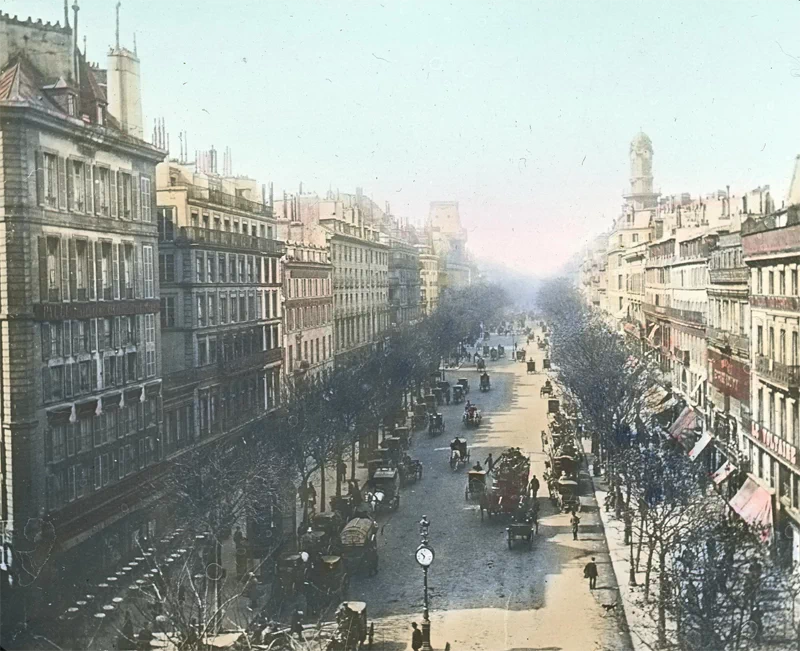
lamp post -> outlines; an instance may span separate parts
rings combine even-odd
[[[431,626],[429,616],[428,583],[428,570],[434,559],[435,554],[433,549],[428,542],[428,532],[430,524],[427,518],[424,514],[419,522],[421,543],[417,549],[415,555],[416,560],[423,570],[424,582],[424,604],[422,628],[423,644],[422,651],[432,651],[430,640],[430,630]]]

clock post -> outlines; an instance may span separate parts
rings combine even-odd
[[[422,651],[432,651],[430,640],[430,632],[431,626],[429,616],[428,581],[428,570],[434,559],[434,549],[429,545],[428,538],[428,531],[430,524],[426,516],[424,514],[419,522],[421,542],[416,552],[415,556],[418,563],[423,568],[424,590],[424,605],[422,627],[423,644]]]

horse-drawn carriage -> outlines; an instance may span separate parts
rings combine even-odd
[[[573,479],[559,479],[556,483],[556,502],[562,512],[580,511],[581,507],[579,492],[579,484],[577,480]]]
[[[535,374],[536,372],[536,364],[535,362],[532,358],[528,360],[527,365],[527,374]]]
[[[401,486],[420,480],[423,474],[423,467],[421,461],[411,458],[409,455],[405,454],[398,465],[399,476]]]
[[[491,389],[490,382],[490,376],[485,371],[480,378],[480,383],[479,388],[481,392],[487,392]]]
[[[546,340],[542,340],[540,339],[537,343],[538,348],[541,350],[545,350],[547,347],[547,345]]]
[[[464,401],[464,387],[460,384],[455,384],[452,389],[452,402],[455,404],[459,404]]]
[[[498,352],[496,348],[492,347],[490,351],[490,357],[491,361],[497,361],[498,357]]]
[[[301,590],[305,581],[306,564],[301,553],[288,553],[280,556],[276,562],[274,576],[272,583],[272,601],[278,606],[284,602],[293,599]]]
[[[497,348],[497,354],[498,358],[504,358],[505,356],[505,350],[503,345],[498,345]]]
[[[346,598],[347,591],[349,587],[350,579],[341,556],[335,555],[324,555],[314,562],[305,582],[307,608],[313,614],[325,609],[334,599],[341,601]]]
[[[369,494],[368,498],[376,511],[381,509],[398,510],[400,501],[399,480],[399,474],[397,468],[380,468],[368,480],[366,486]]]
[[[353,574],[358,571],[365,570],[370,576],[378,572],[377,529],[377,524],[370,518],[356,518],[349,521],[340,534],[340,546],[345,565],[349,573]]]
[[[516,360],[519,362],[525,362],[526,352],[524,349],[518,349],[516,353]]]
[[[449,463],[452,470],[457,470],[466,465],[470,458],[470,454],[466,440],[457,437],[451,441],[450,448],[450,454]]]
[[[400,439],[400,444],[402,449],[407,450],[411,445],[411,431],[409,427],[402,426],[404,427],[397,427],[391,431],[392,435]]]
[[[528,518],[522,518],[511,523],[507,528],[507,540],[508,550],[512,549],[513,542],[520,539],[527,542],[529,551],[532,547],[533,541],[533,522]]]
[[[480,410],[474,405],[470,405],[464,412],[462,419],[463,424],[467,427],[478,427],[482,420],[482,415]]]
[[[337,609],[336,614],[336,630],[326,646],[326,651],[357,651],[363,648],[365,644],[371,649],[374,641],[374,623],[368,623],[366,602],[357,601],[343,601]]]
[[[540,390],[540,397],[548,397],[552,396],[554,392],[552,384],[548,378]]]
[[[435,394],[432,392],[427,394],[422,398],[427,408],[427,412],[429,416],[432,414],[436,413],[438,402]]]
[[[426,427],[428,419],[427,406],[423,403],[417,403],[414,405],[413,426],[416,429],[422,429]]]
[[[445,381],[439,381],[437,386],[439,390],[441,390],[444,401],[449,405],[451,401],[451,387],[449,382]]]
[[[547,370],[551,369],[551,363],[549,358],[544,358],[542,364],[542,366],[543,370]]]
[[[429,435],[434,436],[441,434],[445,431],[445,424],[442,413],[434,413],[431,417],[429,421],[428,431]]]
[[[486,471],[482,470],[470,470],[468,473],[468,480],[465,489],[465,500],[469,500],[476,497],[481,498],[486,490]]]
[[[484,358],[479,356],[477,359],[476,364],[476,368],[478,372],[484,371],[486,367],[486,363]]]
[[[470,391],[470,387],[468,378],[459,378],[457,382],[457,384],[461,386],[463,391],[464,396],[466,396]]]

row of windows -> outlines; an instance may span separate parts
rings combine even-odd
[[[157,443],[154,437],[143,437],[137,441],[119,446],[116,450],[96,455],[93,459],[73,464],[66,467],[57,469],[46,476],[46,497],[48,510],[52,511],[89,494],[94,490],[98,490],[143,468],[158,460]]]
[[[371,341],[375,335],[386,329],[386,315],[365,315],[352,318],[338,320],[335,327],[336,331],[336,345],[339,350],[345,349],[355,345]]]
[[[203,366],[216,363],[219,361],[230,362],[246,358],[255,353],[280,348],[280,330],[278,324],[273,325],[246,329],[224,335],[197,336],[197,366]]]
[[[324,304],[318,305],[294,308],[287,309],[287,324],[286,326],[288,331],[300,330],[307,328],[322,326],[331,322],[331,304]]]
[[[288,372],[292,372],[295,365],[303,361],[307,361],[311,365],[330,360],[333,354],[332,347],[332,334],[326,337],[322,336],[303,341],[301,346],[299,343],[296,348],[290,344],[287,349],[287,358]]]
[[[753,282],[751,286],[755,288],[754,294],[764,295],[795,296],[800,296],[798,284],[798,273],[797,269],[781,269],[774,267],[762,267],[760,268],[753,268],[751,272]]]
[[[87,160],[61,157],[49,152],[37,152],[37,202],[49,208],[120,219],[152,222],[153,200],[151,178],[131,171],[113,170],[103,165],[90,165]]]
[[[278,291],[257,291],[251,290],[246,292],[203,292],[195,295],[195,311],[196,323],[198,327],[214,326],[218,324],[239,323],[280,317],[279,310]],[[162,323],[166,327],[175,327],[174,297],[162,297]]]
[[[790,442],[796,447],[800,447],[800,415],[798,411],[798,402],[794,400],[790,403],[783,395],[767,388],[765,397],[765,387],[759,387],[756,393],[756,419],[761,426],[782,439]]]
[[[329,257],[327,251],[322,250],[308,249],[297,246],[290,246],[287,247],[286,252],[287,259],[292,260],[312,262],[323,263],[329,263]]]
[[[341,261],[384,265],[388,265],[388,253],[376,251],[370,248],[339,244],[333,244],[331,248],[332,255],[332,259]]]
[[[335,274],[336,280],[354,280],[357,287],[372,287],[386,284],[388,277],[388,271],[381,271],[345,268]]]
[[[709,297],[709,307],[710,325],[715,328],[742,335],[746,335],[748,331],[748,303],[745,301],[741,301]]]
[[[255,221],[249,222],[243,218],[240,223],[239,218],[234,216],[232,219],[227,215],[213,214],[213,221],[208,213],[203,213],[201,219],[199,211],[192,210],[190,219],[192,227],[201,227],[207,229],[227,232],[240,233],[254,237],[259,237],[267,239],[273,239],[273,229],[272,225],[261,224]]]
[[[194,251],[194,281],[198,283],[241,283],[276,284],[280,282],[279,267],[277,259],[257,256],[231,253],[219,253]],[[165,259],[160,264],[164,271],[164,280],[171,282],[175,281],[174,272],[174,254],[161,254]]]
[[[45,442],[45,462],[50,463],[57,463],[94,450],[108,444],[127,439],[148,428],[157,424],[158,405],[160,398],[152,398],[142,402],[138,398],[122,406],[104,410],[100,415],[92,414],[82,415],[78,421],[48,426]]]
[[[102,240],[94,242],[83,238],[62,238],[54,236],[42,236],[39,240],[40,299],[44,302],[107,300],[153,298],[156,290],[154,273],[153,246],[133,243],[118,243]]]
[[[767,338],[765,342],[764,327],[760,324],[755,327],[756,349],[758,355],[766,356],[775,361],[793,366],[797,366],[800,361],[800,351],[797,331],[790,331],[787,335],[787,330],[783,328],[777,329],[777,339],[775,326],[769,326],[767,330]]]
[[[331,282],[330,278],[291,278],[287,285],[287,298],[313,297],[325,296],[331,294]]]
[[[41,323],[42,361],[58,358],[63,358],[101,351],[115,350],[146,341],[146,322],[145,315],[133,315],[129,316],[47,322]]]

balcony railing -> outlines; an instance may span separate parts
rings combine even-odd
[[[249,368],[259,367],[267,364],[281,361],[283,358],[283,348],[276,348],[266,351],[257,351],[242,358],[233,359],[221,362],[220,365],[224,373],[228,373]]]
[[[243,197],[226,193],[220,190],[190,184],[187,185],[188,197],[191,200],[198,201],[215,206],[246,212],[267,217],[273,217],[272,209],[267,205],[247,199]]]
[[[666,313],[668,317],[686,322],[702,325],[705,325],[705,315],[701,312],[670,307],[666,308]]]
[[[642,307],[644,311],[649,312],[653,314],[666,315],[667,308],[664,306],[658,306],[651,304],[647,303],[643,303]]]
[[[738,268],[710,269],[709,275],[711,284],[744,284],[748,282],[749,278],[749,269],[746,267],[740,267]]]
[[[800,387],[800,366],[787,365],[769,358],[762,355],[756,355],[756,372],[763,377],[791,389]]]
[[[752,307],[775,310],[793,312],[800,312],[800,297],[792,296],[778,296],[750,295],[750,302]]]
[[[709,326],[706,331],[708,342],[721,349],[729,348],[744,356],[749,356],[749,338],[747,335],[735,334],[723,329],[715,328]]]
[[[233,249],[244,249],[276,255],[283,255],[285,248],[285,243],[281,241],[226,231],[222,231],[192,226],[180,228],[175,243],[203,243]]]

